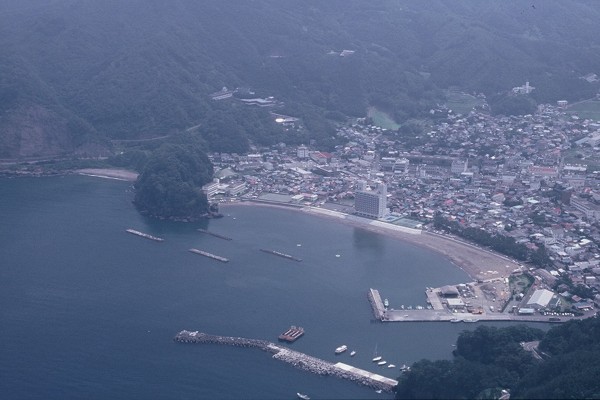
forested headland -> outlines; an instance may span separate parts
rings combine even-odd
[[[502,390],[510,391],[510,399],[587,398],[597,398],[600,394],[600,382],[597,378],[600,374],[600,321],[597,317],[583,320],[573,320],[545,331],[524,326],[513,326],[501,328],[481,326],[473,331],[465,331],[458,337],[453,360],[422,360],[415,363],[410,370],[401,375],[396,392],[396,399],[482,398],[500,398]],[[522,343],[540,341],[536,352],[526,351]]]

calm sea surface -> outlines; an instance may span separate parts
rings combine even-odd
[[[377,288],[392,306],[425,304],[424,287],[467,281],[467,275],[439,255],[380,235],[293,211],[245,206],[223,206],[225,218],[192,224],[155,221],[140,216],[132,205],[131,184],[88,177],[0,179],[0,392],[3,398],[28,399],[294,399],[296,391],[309,394],[313,398],[391,398],[342,379],[312,375],[276,360],[260,350],[210,345],[186,345],[173,343],[172,337],[182,329],[276,341],[278,335],[292,324],[304,327],[307,334],[290,347],[328,361],[341,361],[395,378],[399,371],[378,367],[370,361],[375,351],[397,366],[424,358],[451,358],[452,345],[460,331],[478,324],[420,323],[374,324],[366,294],[369,287]],[[193,246],[231,259],[227,265],[187,252]],[[165,238],[162,244],[125,233],[127,227]],[[303,258],[299,263],[261,252],[258,248],[270,248]],[[334,355],[333,350],[342,343],[357,351],[357,356]],[[197,232],[200,227],[234,238],[231,242]]]

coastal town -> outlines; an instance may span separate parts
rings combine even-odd
[[[462,268],[470,262],[460,257],[460,252],[475,251],[481,258],[465,268],[474,281],[438,289],[427,288],[427,303],[417,311],[436,311],[438,316],[417,318],[403,305],[385,306],[378,318],[382,320],[495,320],[518,319],[556,322],[595,315],[595,308],[600,305],[600,172],[593,167],[600,142],[600,122],[570,114],[566,100],[556,104],[539,106],[536,114],[510,117],[490,115],[484,104],[460,115],[444,105],[430,111],[432,123],[415,134],[384,129],[365,118],[337,126],[337,135],[345,144],[336,146],[334,151],[324,151],[313,143],[297,146],[281,144],[268,148],[255,148],[252,154],[209,154],[215,169],[215,180],[203,188],[210,201],[222,204],[243,201],[296,208],[378,230],[391,230],[404,239],[442,252]],[[273,113],[275,120],[292,133],[301,127],[300,119]],[[451,254],[444,252],[444,241],[463,246]]]

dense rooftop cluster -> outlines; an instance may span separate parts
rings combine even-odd
[[[226,195],[327,207],[341,207],[348,212],[351,208],[358,181],[365,180],[371,184],[386,183],[388,188],[388,206],[392,212],[422,221],[424,229],[434,230],[434,218],[441,218],[463,229],[470,228],[480,229],[495,237],[510,237],[533,252],[542,247],[548,257],[546,278],[551,286],[562,278],[576,285],[582,285],[595,294],[600,286],[600,175],[587,166],[565,163],[565,153],[576,151],[581,159],[593,154],[600,140],[600,123],[581,119],[567,113],[560,107],[544,105],[534,115],[495,117],[482,110],[460,116],[443,107],[430,111],[436,122],[421,132],[407,134],[400,131],[389,131],[360,121],[338,127],[338,135],[345,143],[329,154],[311,146],[287,146],[283,144],[267,149],[256,149],[256,154],[211,154],[220,181],[206,186],[209,197]]]

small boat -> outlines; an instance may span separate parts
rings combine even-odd
[[[382,361],[377,362],[378,365],[382,366],[388,363],[384,360],[380,360]]]
[[[381,389],[377,389],[379,390],[374,391],[379,394],[383,392],[382,391]]]
[[[462,320],[457,318],[454,318],[449,321],[452,323],[458,323],[462,322]]]
[[[308,395],[297,392],[297,394],[296,392],[298,398],[305,400],[310,400],[310,397]]]
[[[385,299],[384,300],[384,304],[383,302],[385,308],[389,307],[389,302],[387,298]]]
[[[465,319],[464,318],[463,322],[468,323],[472,323],[479,322],[479,319],[469,318]]]
[[[374,357],[372,360],[373,362],[377,362],[382,360],[382,357],[380,356],[376,356],[378,357]]]
[[[353,350],[352,352],[351,350],[350,356],[352,356],[353,357],[356,353],[357,352]]]
[[[400,368],[401,371],[404,372],[409,371],[410,369],[410,367],[405,364],[403,364]]]
[[[394,364],[390,364],[386,367],[389,368],[394,368],[397,366]]]
[[[340,354],[346,351],[348,347],[345,345],[344,345],[337,347],[335,350],[335,354]]]

